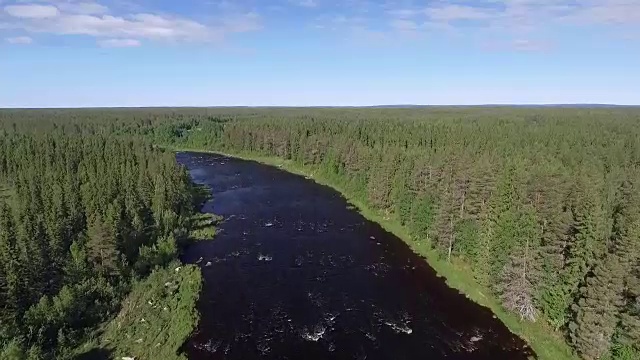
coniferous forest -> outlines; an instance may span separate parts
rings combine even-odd
[[[200,284],[199,275],[186,268],[180,276],[173,274],[179,248],[188,236],[189,222],[196,208],[196,196],[187,172],[175,163],[173,153],[161,151],[142,141],[84,132],[81,124],[66,131],[62,122],[59,129],[46,120],[17,126],[23,120],[19,117],[9,122],[3,119],[0,134],[0,308],[0,358],[5,359],[65,359],[80,355],[79,346],[93,336],[99,325],[118,314],[121,303],[133,288],[148,286],[142,280],[153,271],[165,274],[152,276],[161,288],[166,280],[184,281],[171,290],[183,297],[197,294]],[[182,321],[193,322],[195,298]]]
[[[208,150],[246,156],[276,158],[312,173],[407,232],[416,251],[434,254],[508,312],[525,328],[533,323],[582,359],[640,359],[640,111],[636,108],[583,108],[435,107],[398,109],[372,108],[263,109],[243,108],[181,109],[9,110],[0,111],[0,183],[2,187],[0,238],[1,342],[38,358],[72,345],[80,333],[113,315],[133,278],[144,276],[163,253],[175,254],[181,227],[194,209],[188,176],[176,165],[171,154],[155,148]]]

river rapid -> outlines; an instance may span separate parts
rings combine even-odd
[[[201,318],[197,329],[183,349],[190,359],[525,359],[534,354],[526,343],[508,330],[488,309],[474,303],[454,289],[449,288],[424,259],[417,255],[400,239],[362,216],[336,191],[313,181],[263,164],[212,154],[180,152],[176,154],[177,161],[187,167],[194,181],[211,187],[214,199],[206,203],[202,211],[214,213],[225,217],[214,240],[196,243],[186,249],[182,261],[202,266],[204,283],[198,306]]]

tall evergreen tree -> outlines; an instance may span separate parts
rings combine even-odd
[[[113,228],[104,222],[98,214],[90,218],[87,230],[87,254],[90,261],[95,264],[99,272],[105,274],[113,274],[117,273],[119,266],[119,254],[116,235]]]
[[[618,323],[620,314],[625,308],[625,281],[628,277],[629,271],[633,269],[637,261],[640,248],[640,217],[640,207],[638,190],[630,181],[624,181],[619,190],[618,205],[615,212],[611,243],[608,255],[602,263],[597,265],[582,291],[582,297],[577,305],[575,322],[571,324],[571,337],[579,352],[587,359],[598,359],[610,350],[612,339]]]

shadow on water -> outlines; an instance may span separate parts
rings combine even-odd
[[[201,318],[198,328],[183,349],[191,359],[525,359],[534,354],[525,342],[511,333],[488,309],[474,303],[445,283],[428,264],[401,240],[361,215],[335,190],[298,176],[259,163],[210,154],[177,153],[177,160],[189,169],[194,180],[211,188],[215,199],[205,204],[203,211],[218,214],[225,218],[214,241],[196,243],[186,250],[183,261],[202,265],[204,285],[198,304]]]

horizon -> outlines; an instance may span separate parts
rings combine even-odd
[[[470,1],[464,0],[268,0],[196,0],[183,2],[138,0],[0,0],[0,108],[218,107],[362,107],[383,106],[561,106],[581,104],[639,106],[640,102],[640,1],[624,0],[489,0]]]
[[[245,108],[302,109],[324,109],[357,108],[364,109],[371,108],[394,109],[431,108],[454,108],[458,107],[467,108],[473,108],[475,107],[482,108],[500,107],[527,108],[629,108],[640,107],[640,104],[616,104],[594,103],[578,103],[536,104],[515,104],[465,104],[461,105],[451,104],[389,104],[367,105],[319,105],[299,106],[277,105],[226,105],[220,106],[216,105],[204,106],[166,106],[162,105],[140,106],[81,106],[77,107],[69,106],[43,107],[4,107],[0,106],[0,110],[74,110],[111,109],[115,110],[122,109],[138,109],[142,110],[147,109],[230,109]]]

